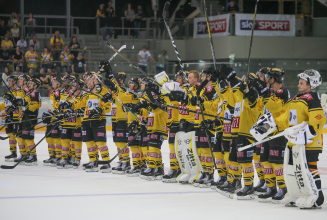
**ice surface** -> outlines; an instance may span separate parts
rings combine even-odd
[[[73,169],[58,170],[54,167],[43,166],[42,161],[48,158],[47,144],[44,140],[37,148],[39,165],[31,167],[19,166],[12,170],[0,170],[0,220],[8,220],[17,219],[21,220],[80,219],[149,219],[153,220],[160,219],[247,219],[255,220],[282,219],[327,219],[327,202],[321,210],[301,210],[297,208],[288,208],[281,204],[270,204],[260,203],[256,200],[244,201],[233,200],[225,197],[209,188],[203,189],[187,185],[182,185],[174,183],[163,183],[159,181],[148,181],[135,177],[128,177],[124,175],[96,173],[86,173],[81,167],[77,170]],[[323,191],[327,196],[327,149],[325,149],[318,164],[322,180]],[[0,146],[0,164],[14,164],[4,161],[4,156],[9,154],[9,140],[2,140]],[[163,160],[166,172],[169,168],[169,150],[167,141],[162,145]],[[111,156],[115,155],[117,151],[110,135],[108,145]],[[88,162],[88,158],[85,144],[83,144],[82,164]],[[44,132],[36,132],[35,143],[43,137]],[[6,135],[0,132],[1,137]],[[112,163],[115,165],[118,159]],[[257,183],[257,177],[254,182]]]

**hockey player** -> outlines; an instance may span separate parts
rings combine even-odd
[[[287,142],[286,138],[283,136],[264,143],[261,148],[260,158],[260,162],[262,162],[264,169],[264,175],[267,187],[268,185],[267,192],[258,196],[260,202],[272,201],[273,203],[277,203],[283,198],[287,191],[284,179],[283,170],[284,153]],[[267,112],[270,112],[274,118],[276,118],[285,112],[289,115],[289,107],[290,95],[289,90],[283,87],[284,70],[279,68],[273,68],[267,72],[265,77],[270,87],[266,87],[266,83],[258,79],[253,73],[253,79],[251,83],[255,86],[259,94],[263,99],[263,103]],[[269,135],[273,136],[283,132],[283,130],[279,130]],[[276,184],[276,180],[279,189],[277,194]]]
[[[42,101],[41,100],[41,96],[37,89],[41,84],[41,81],[38,79],[34,79],[33,77],[28,83],[28,88],[30,93],[27,94],[24,98],[20,99],[16,99],[13,101],[13,105],[22,107],[24,111],[24,115],[22,120],[21,127],[22,130],[26,129],[26,130],[22,132],[22,138],[29,150],[31,150],[34,146],[35,145],[34,140],[34,126],[30,126],[32,125],[30,124],[35,125],[37,121],[36,119],[38,116],[38,111],[41,106]],[[29,158],[25,160],[25,165],[29,166],[33,165],[37,165],[37,160],[36,149],[34,148],[30,153],[30,154]],[[24,121],[29,119],[34,119],[36,120],[28,121]]]
[[[5,102],[0,105],[0,109],[1,111],[5,110],[6,114],[5,124],[6,123],[10,123],[16,121],[18,121],[18,116],[14,118],[14,113],[15,115],[18,113],[18,109],[14,106],[13,107],[12,102],[15,98],[15,94],[17,90],[18,92],[21,88],[17,87],[17,83],[18,79],[16,75],[10,75],[12,76],[8,76],[8,85],[12,93],[12,95],[9,90],[4,96]],[[17,157],[16,148],[17,143],[16,136],[12,134],[16,134],[16,128],[15,124],[9,124],[5,126],[7,135],[10,136],[9,141],[10,150],[11,154],[6,156],[5,157],[5,161],[9,162],[13,162]]]

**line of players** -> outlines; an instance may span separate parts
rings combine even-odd
[[[84,165],[87,172],[98,171],[99,151],[105,164],[99,169],[103,172],[110,172],[109,155],[106,139],[106,115],[111,109],[113,134],[113,139],[119,152],[138,132],[142,132],[119,156],[118,166],[112,168],[112,172],[129,176],[138,176],[149,180],[160,179],[164,182],[175,182],[181,172],[179,166],[174,145],[176,132],[196,131],[197,149],[203,171],[193,182],[193,186],[210,187],[226,195],[236,193],[239,199],[251,199],[255,191],[261,193],[258,198],[262,201],[272,201],[277,203],[283,198],[287,191],[283,175],[283,155],[288,140],[282,137],[245,151],[237,152],[237,148],[247,145],[256,141],[249,131],[260,115],[269,111],[276,119],[290,114],[290,104],[306,103],[307,111],[313,108],[317,114],[323,115],[318,95],[309,90],[315,86],[310,80],[311,74],[306,74],[302,79],[306,81],[309,91],[305,91],[293,101],[290,97],[289,91],[283,87],[284,71],[279,68],[262,68],[255,74],[249,74],[248,88],[242,79],[238,78],[232,68],[223,65],[219,71],[209,68],[202,71],[201,80],[208,82],[201,88],[199,71],[193,70],[188,72],[188,85],[182,72],[176,73],[176,81],[180,86],[169,94],[160,94],[160,88],[147,79],[131,78],[127,89],[124,83],[127,74],[121,72],[114,78],[108,62],[100,62],[100,71],[106,75],[106,83],[111,93],[100,83],[94,73],[86,73],[84,77],[85,82],[68,75],[61,80],[65,82],[60,89],[60,80],[53,78],[52,85],[55,90],[50,97],[53,110],[43,114],[43,121],[49,124],[55,121],[64,120],[60,125],[56,124],[48,127],[49,132],[52,128],[51,137],[47,138],[50,159],[44,161],[44,165],[56,166],[60,168],[78,167],[81,158],[82,142],[86,142],[90,163]],[[15,78],[9,78],[9,86],[18,91],[24,90],[26,92],[23,96],[6,94],[6,115],[13,113],[12,121],[27,120],[25,111],[36,105],[28,97],[35,95],[38,84],[26,84],[36,80],[19,79],[19,88],[15,88]],[[309,163],[310,171],[317,170],[318,155],[323,148],[316,143],[322,143],[321,135],[325,117],[316,126],[317,139],[313,147],[308,146],[307,152],[313,157],[307,157]],[[170,153],[170,170],[165,176],[162,163],[161,146],[163,141],[168,138]],[[231,119],[223,120],[208,116],[203,121],[199,115],[188,110],[199,111],[199,101],[203,108],[203,112]],[[12,135],[9,140],[12,154],[6,157],[6,161],[15,158],[16,144]],[[27,152],[25,147],[33,147],[28,141],[20,142],[18,137],[21,155]],[[37,163],[35,150],[25,162],[26,165]],[[253,187],[254,167],[260,180],[257,186]],[[214,183],[214,162],[220,178]],[[215,159],[211,157],[208,141],[212,142]],[[14,117],[21,109],[25,109],[23,117]],[[186,111],[162,106],[162,104],[183,108]],[[191,96],[200,89],[202,89],[199,98]],[[25,121],[19,129],[30,128]],[[34,139],[34,127],[29,133],[30,138]],[[24,85],[28,85],[34,91],[30,94]],[[130,151],[132,151],[133,169],[130,164]],[[121,103],[121,101],[134,112],[129,112]],[[242,189],[241,181],[242,175],[245,185]],[[7,129],[10,137],[14,130]],[[281,129],[271,135],[276,135],[284,130]],[[38,106],[34,112],[36,118]],[[206,133],[209,129],[209,141]],[[83,87],[87,91],[80,91]],[[38,107],[41,101],[39,97]],[[284,129],[287,125],[281,125]],[[277,179],[278,191],[276,186]]]

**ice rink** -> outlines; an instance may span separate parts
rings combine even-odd
[[[159,181],[147,181],[136,177],[107,173],[87,173],[82,169],[68,169],[60,170],[54,167],[43,166],[42,161],[48,158],[47,144],[44,140],[37,148],[38,165],[33,167],[19,166],[12,170],[0,170],[0,220],[30,220],[41,220],[92,219],[166,219],[249,219],[253,220],[284,219],[301,219],[308,220],[313,219],[318,220],[327,218],[327,201],[320,210],[301,210],[297,208],[288,208],[281,204],[259,203],[257,199],[249,201],[239,201],[235,199],[229,199],[209,188],[198,188],[191,185],[182,185],[175,183],[163,183]],[[326,198],[327,195],[327,150],[326,147],[318,163],[322,181],[322,186]],[[9,154],[9,145],[8,140],[2,140],[0,151],[0,164],[13,164],[4,161],[4,156]],[[166,140],[162,146],[163,160],[166,172],[169,168],[169,152],[168,143]],[[107,141],[111,158],[117,151],[110,134]],[[88,162],[86,147],[83,143],[82,163]],[[44,132],[37,132],[35,140],[36,144],[44,136]],[[5,132],[0,132],[0,136],[5,136]],[[118,158],[111,165],[116,165]],[[255,185],[258,179],[255,178]]]

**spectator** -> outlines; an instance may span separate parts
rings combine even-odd
[[[163,71],[164,71],[165,64],[168,62],[169,56],[168,58],[167,52],[166,50],[162,50],[161,54],[158,55],[157,69],[157,73],[159,73]]]
[[[80,45],[77,41],[76,35],[75,37],[74,35],[71,39],[71,41],[69,45],[69,47],[70,51],[75,58],[78,56],[78,53],[80,49]]]
[[[97,9],[96,17],[100,18],[99,19],[100,25],[99,23],[100,28],[106,27],[105,26],[105,15],[104,4],[100,4],[99,7],[98,11]],[[106,35],[105,37],[106,30],[104,29],[100,29],[103,40],[103,41],[107,40],[105,39]]]
[[[158,11],[157,5],[154,5],[153,10],[151,13],[151,27],[156,29],[157,34],[159,34],[159,30],[161,31],[162,28],[161,27],[160,23],[161,17],[159,12]],[[155,33],[154,34],[155,36]]]
[[[230,13],[238,13],[239,12],[239,8],[238,7],[233,0],[231,1],[230,1],[227,8],[227,12]]]
[[[36,35],[36,30],[35,32],[36,26],[37,24],[35,18],[34,20],[33,16],[31,12],[29,15],[29,17],[26,21],[26,25],[25,25],[27,28],[27,33],[29,37]]]
[[[133,27],[133,24],[132,24],[135,18],[135,14],[133,9],[130,7],[132,7],[130,2],[127,6],[127,10],[126,8],[124,15],[125,13],[125,16],[127,19],[125,23],[125,26],[129,28]],[[134,31],[131,31],[131,35],[133,36],[134,35]]]
[[[1,20],[0,25],[0,37],[4,36],[10,33],[9,30],[5,24],[5,21],[3,20]]]
[[[183,30],[183,25],[185,17],[184,14],[184,7],[185,6],[181,5],[179,10],[177,12],[176,10],[175,18],[175,22],[176,22],[179,29],[177,33],[177,36],[180,37],[181,37]]]
[[[44,47],[44,50],[42,54],[41,53],[42,68],[46,69],[51,68],[51,61],[53,61],[53,58],[50,52],[49,52],[47,47]]]
[[[56,31],[54,37],[53,36],[50,40],[51,49],[54,50],[53,56],[53,60],[56,61],[60,61],[60,50],[61,52],[63,45],[64,47],[64,43],[63,40],[60,38],[59,33],[60,35],[59,31]]]
[[[5,45],[6,45],[8,49],[10,49],[14,47],[14,46],[11,40],[9,40],[8,35],[5,35],[4,40],[2,40],[1,45],[2,48],[4,44]]]
[[[68,45],[65,45],[64,50],[65,51],[62,51],[60,56],[61,60],[61,68],[62,66],[61,72],[65,73],[67,71],[68,67],[72,60],[73,60],[74,56],[69,52]]]
[[[14,23],[13,26],[10,31],[11,31],[11,32],[15,45],[17,45],[18,40],[19,42],[20,36],[20,31],[18,27],[17,23]]]
[[[75,75],[76,79],[78,75],[80,79],[82,79],[82,75],[86,72],[86,64],[82,53],[78,53],[77,59],[73,59],[75,60],[73,61],[71,67],[73,76],[74,75]]]
[[[34,73],[37,67],[38,56],[36,52],[35,50],[34,52],[34,46],[32,45],[29,46],[30,50],[26,52],[25,57],[26,61],[28,62],[27,64],[27,68],[32,69],[33,69],[33,73]]]
[[[11,55],[11,54],[6,45],[5,43],[2,47],[3,49],[4,50],[0,51],[0,60],[1,72],[4,72],[5,67],[8,67],[10,65]]]
[[[23,72],[21,72],[21,67],[20,66],[16,66],[15,71],[14,73],[13,71],[13,75],[23,75]]]
[[[4,82],[8,85],[8,76],[10,76],[11,75],[9,69],[9,67],[7,66],[3,69],[5,70],[1,72],[4,72],[2,74],[2,78]],[[4,85],[3,81],[1,84]]]
[[[112,36],[113,30],[112,26],[113,28],[114,19],[116,16],[115,12],[112,6],[112,1],[109,1],[108,3],[108,7],[105,12],[106,20],[106,22],[105,27],[109,27],[108,28],[106,32],[106,35],[110,34],[109,35],[109,38],[112,39],[114,38]],[[104,37],[106,38],[106,36]]]
[[[139,68],[143,70],[143,71],[147,73],[148,68],[147,67],[147,62],[148,58],[152,59],[156,64],[158,62],[152,57],[150,53],[147,49],[147,46],[143,46],[143,49],[139,51],[138,56],[138,64]]]
[[[31,77],[33,78],[36,78],[40,80],[42,80],[39,78],[43,77],[44,73],[44,69],[42,66],[39,71],[39,72],[34,73],[33,75],[33,72]]]
[[[16,12],[12,12],[12,14],[11,18],[8,22],[9,25],[12,26],[14,25],[12,24],[15,24],[16,23],[19,27],[21,23],[19,22],[21,21],[19,17],[17,16]]]
[[[136,12],[135,18],[134,25],[136,29],[135,30],[135,38],[138,38],[139,34],[139,29],[141,25],[141,22],[144,17],[144,14],[142,10],[142,6],[140,4],[137,9],[137,14]]]
[[[34,76],[34,69],[30,69],[29,68],[28,72],[27,76],[28,74],[32,79]]]
[[[33,45],[35,50],[39,50],[40,48],[39,40],[38,40],[36,35],[33,35],[32,39],[29,41],[29,46]]]
[[[18,46],[16,46],[16,50],[14,51],[12,55],[12,59],[14,60],[14,66],[15,70],[17,65],[18,67],[19,65],[20,69],[22,69],[24,56],[22,52],[20,51],[20,47]]]
[[[42,84],[44,88],[48,88],[51,82],[51,79],[54,77],[52,73],[52,69],[50,68],[47,69],[47,73],[44,73],[46,74],[40,72],[40,79],[42,82]],[[42,67],[41,69],[43,69]]]
[[[22,53],[24,53],[24,52],[27,48],[27,44],[25,40],[24,41],[24,36],[21,36],[19,41],[17,42],[17,46],[19,46],[21,50]]]

